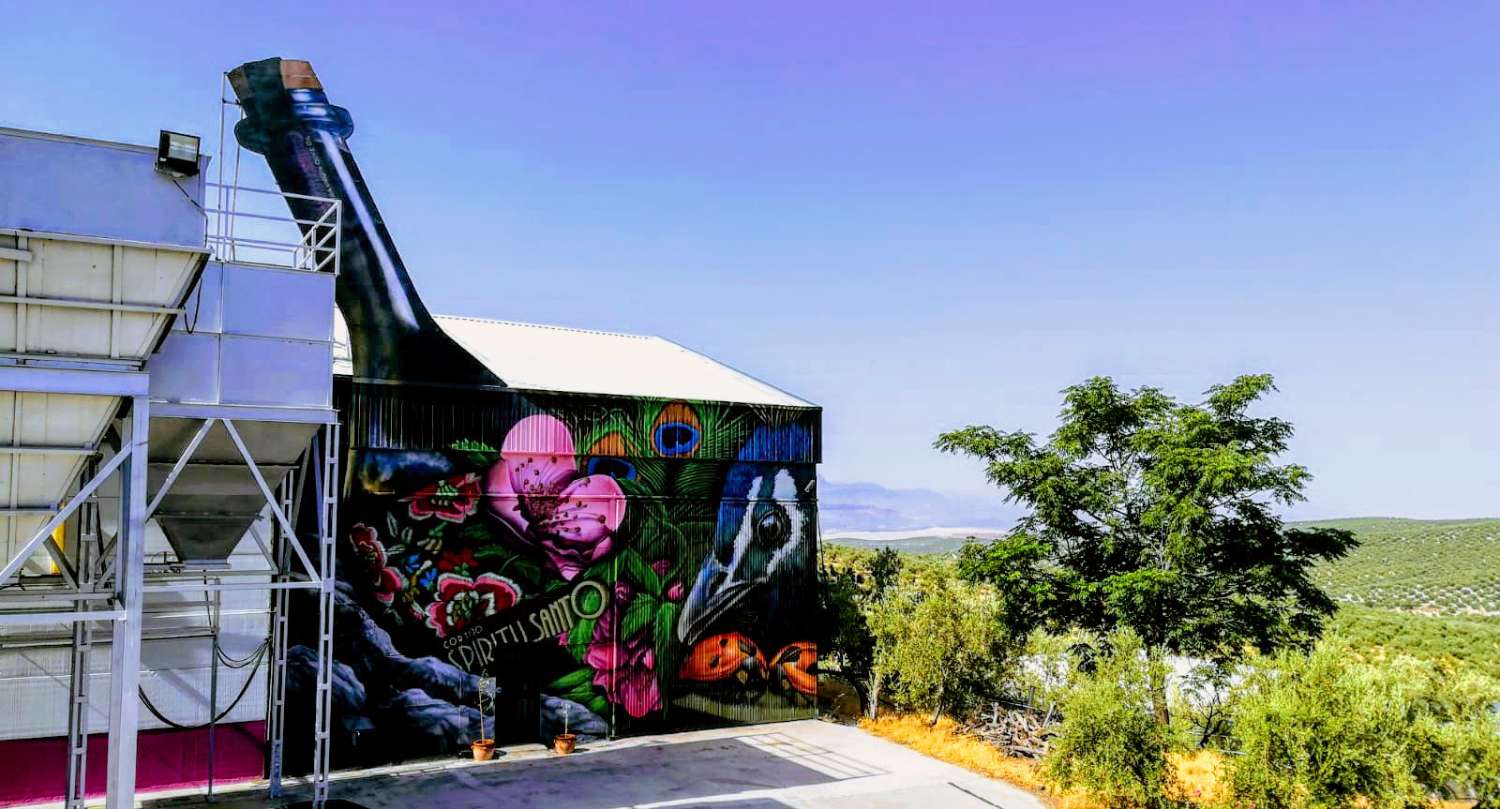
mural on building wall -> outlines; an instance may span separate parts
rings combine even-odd
[[[498,392],[463,393],[457,405],[451,390],[353,384],[347,394],[350,471],[340,522],[335,726],[345,731],[334,750],[346,765],[460,750],[480,734],[530,741],[567,730],[592,736],[720,722],[755,722],[814,715],[817,649],[812,638],[816,559],[815,410],[710,403]],[[496,677],[501,689],[498,727],[482,729],[472,694],[478,676]]]
[[[815,603],[817,409],[516,391],[444,333],[422,304],[348,145],[354,118],[329,100],[310,63],[268,58],[242,65],[227,74],[244,116],[233,130],[240,145],[265,157],[281,191],[341,201],[337,303],[349,328],[353,378],[335,384],[335,403],[344,426],[346,481],[340,505],[333,672],[334,764],[349,766],[458,751],[475,738],[544,740],[565,728],[584,737],[713,721],[764,721],[813,715],[816,692]],[[292,712],[311,711],[315,672],[310,601],[295,597],[287,691]],[[494,728],[476,710],[479,677],[494,677],[500,689]],[[287,204],[300,220],[317,217],[306,196],[290,196]],[[306,760],[292,735],[283,762]]]

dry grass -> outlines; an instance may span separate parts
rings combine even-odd
[[[1171,761],[1178,786],[1186,800],[1195,805],[1204,806],[1218,805],[1223,796],[1223,788],[1218,776],[1222,757],[1217,752],[1206,750],[1198,750],[1187,753],[1172,755]]]
[[[1034,793],[1055,809],[1107,809],[1103,806],[1077,793],[1059,794],[1047,786],[1039,771],[1039,763],[1033,760],[1008,756],[983,740],[960,732],[956,723],[945,717],[932,727],[927,718],[915,715],[886,714],[875,720],[862,719],[858,724],[862,729],[932,757],[1011,784]],[[1214,751],[1200,750],[1172,756],[1172,762],[1181,794],[1190,804],[1204,808],[1228,805],[1219,778],[1220,755]],[[1433,804],[1434,809],[1471,809],[1473,801],[1440,801]]]
[[[985,741],[959,732],[956,724],[945,716],[934,728],[924,716],[887,714],[875,720],[862,720],[859,725],[864,730],[943,761],[957,765],[986,776],[999,779],[1037,794],[1059,809],[1091,809],[1090,805],[1078,796],[1060,796],[1050,793],[1037,770],[1038,764],[1032,760],[1007,756]]]

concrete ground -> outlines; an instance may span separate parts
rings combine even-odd
[[[374,809],[462,809],[466,807],[621,809],[712,807],[716,809],[822,809],[826,807],[920,807],[930,809],[1044,809],[1039,799],[1017,788],[925,756],[852,727],[811,720],[760,726],[630,738],[587,745],[568,757],[557,756],[536,745],[508,748],[497,760],[397,767],[333,780],[329,796]],[[210,806],[220,809],[241,809],[270,805],[258,793],[221,793],[212,805],[190,796],[144,801],[152,809],[179,809]]]

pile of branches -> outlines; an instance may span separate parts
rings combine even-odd
[[[1030,706],[993,703],[988,711],[982,711],[964,727],[965,731],[984,740],[1008,755],[1036,759],[1043,757],[1048,751],[1051,739],[1055,734],[1055,724],[1058,718],[1054,705],[1049,705],[1044,712]]]

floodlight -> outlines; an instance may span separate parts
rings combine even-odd
[[[157,153],[156,170],[175,178],[193,177],[199,173],[200,140],[199,136],[161,130]]]

